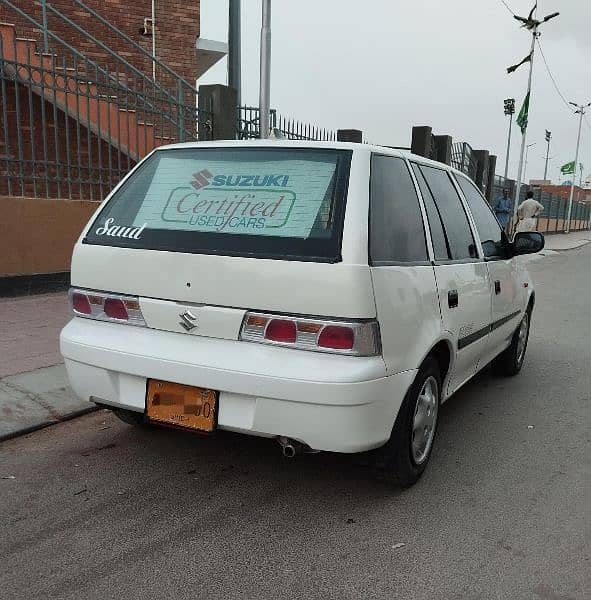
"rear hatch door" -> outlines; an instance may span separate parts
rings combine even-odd
[[[343,235],[352,151],[326,148],[272,146],[190,147],[161,149],[140,164],[106,202],[77,245],[73,256],[72,283],[79,287],[139,296],[148,327],[236,340],[246,310],[354,319],[375,318],[375,305],[368,264],[345,264],[342,257]],[[190,328],[193,317],[200,326]]]

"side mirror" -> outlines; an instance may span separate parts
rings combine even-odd
[[[514,256],[537,253],[544,249],[545,245],[545,240],[544,235],[538,232],[520,232],[515,235],[512,243]]]

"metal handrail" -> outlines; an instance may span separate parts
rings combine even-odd
[[[57,42],[78,58],[85,62],[91,63],[96,67],[97,71],[109,78],[115,80],[115,79],[109,72],[98,65],[96,65],[80,52],[66,42],[56,34],[49,30],[47,30],[48,35]],[[28,14],[10,2],[10,0],[0,0],[0,1],[7,5],[23,18],[27,20],[36,28],[42,30],[43,26]],[[116,58],[125,64],[125,60],[117,56],[113,51],[108,49]],[[61,13],[48,4],[46,6],[61,16]],[[167,90],[162,90],[172,99],[176,101],[174,97],[169,94]],[[145,74],[138,71],[139,74],[145,78]],[[82,30],[82,32],[92,38],[93,37]],[[132,69],[136,68],[130,65]]]
[[[80,0],[71,0],[88,12],[100,22],[121,37],[142,54],[147,57],[161,68],[188,87],[196,92],[195,86],[190,83],[172,69],[144,49],[144,48],[98,13],[89,7]]]
[[[119,56],[111,49],[68,18],[57,9],[48,3],[46,3],[47,8],[53,12],[67,23],[102,47],[113,57],[127,67],[134,73],[138,75],[140,79],[146,82],[156,91],[160,92],[164,98],[178,106],[179,111],[185,106],[181,101],[181,97],[177,97],[147,76],[125,60]],[[58,43],[69,51],[73,55],[85,63],[91,65],[96,72],[104,76],[109,80],[114,82],[118,86],[131,93],[137,93],[111,74],[110,72],[89,59],[53,32],[51,30],[47,30],[48,35]],[[42,30],[43,26],[37,20],[15,5],[9,0],[0,0],[3,3],[33,25],[37,29]],[[182,119],[176,120],[169,114],[162,114],[162,117],[174,126],[178,128],[182,127]],[[147,97],[143,95],[146,105],[155,108],[149,101]],[[178,137],[184,137],[184,130],[183,135]]]

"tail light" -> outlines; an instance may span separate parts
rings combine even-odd
[[[243,322],[240,339],[246,341],[283,346],[298,349],[358,356],[374,356],[379,354],[381,350],[379,328],[376,321],[357,321],[349,322],[333,320],[322,320],[299,317],[293,317],[256,313],[247,313]]]
[[[76,289],[72,288],[69,293],[69,301],[71,310],[74,315],[87,318],[104,321],[114,322],[137,326],[146,326],[141,310],[139,299],[135,297]]]
[[[86,294],[76,291],[71,293],[70,298],[72,310],[74,312],[81,315],[92,315],[92,309],[90,303]]]

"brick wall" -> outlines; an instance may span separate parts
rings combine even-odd
[[[156,50],[158,59],[174,70],[190,83],[194,84],[197,65],[195,42],[199,34],[199,0],[156,0]],[[143,25],[144,17],[151,17],[151,0],[84,0],[85,4],[101,15],[143,47],[148,53],[152,52],[152,40],[141,36],[138,31]],[[144,56],[70,0],[51,0],[52,5],[96,37],[137,68],[151,77],[152,64],[149,58]],[[102,66],[117,72],[118,63],[109,57],[105,51],[70,26],[48,11],[49,28],[77,50]],[[0,21],[17,24],[17,35],[43,41],[42,31],[36,29],[6,5],[0,4]],[[11,0],[14,4],[41,23],[42,21],[40,4],[31,0]],[[172,84],[163,73],[157,71],[157,80],[168,87]],[[58,55],[60,49],[50,38],[50,43]]]

